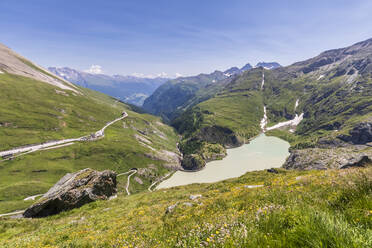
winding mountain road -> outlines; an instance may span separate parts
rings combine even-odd
[[[148,191],[153,192],[152,187],[153,187],[158,183],[159,183],[164,180],[172,174],[172,172],[171,172],[167,174],[166,175],[159,179],[154,182],[149,186]]]
[[[9,213],[4,214],[0,214],[0,217],[4,217],[18,215],[23,214],[25,210],[19,210],[21,211],[17,211]]]
[[[14,154],[18,154],[17,156],[25,155],[26,154],[40,150],[47,149],[47,148],[51,149],[56,148],[63,147],[63,145],[67,145],[69,143],[80,141],[95,140],[104,137],[104,133],[105,129],[116,122],[121,120],[127,117],[129,115],[125,112],[123,112],[122,116],[112,121],[107,123],[104,127],[96,132],[92,135],[83,136],[78,138],[60,140],[58,141],[51,141],[40,144],[26,146],[0,152],[0,157],[4,158],[5,159],[0,161],[1,162],[8,159],[12,158]],[[6,157],[9,156],[9,158],[5,158],[4,157]]]
[[[129,196],[130,194],[129,188],[130,184],[130,180],[131,176],[132,176],[137,173],[137,169],[133,168],[135,169],[132,169],[127,172],[118,174],[117,177],[124,175],[129,174],[128,176],[127,180],[126,191]],[[128,173],[132,173],[130,174]]]

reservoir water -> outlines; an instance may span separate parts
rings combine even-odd
[[[280,168],[289,154],[288,149],[290,147],[289,143],[276,137],[268,136],[261,134],[254,139],[249,143],[237,148],[227,149],[227,155],[224,159],[210,162],[206,164],[206,166],[203,170],[195,172],[188,172],[178,171],[175,173],[168,179],[160,183],[156,188],[159,189],[195,183],[210,183],[219,181],[230,178],[238,177],[250,171],[262,170],[272,168]]]

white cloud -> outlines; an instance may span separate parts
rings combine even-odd
[[[134,77],[138,77],[142,78],[146,77],[145,74],[141,73],[133,73],[130,75]]]
[[[175,76],[176,78],[184,76],[180,73],[175,73]]]
[[[93,74],[103,74],[103,71],[101,66],[99,65],[91,65],[91,67],[87,70],[85,70],[85,72]]]
[[[169,77],[167,73],[163,72],[157,74],[156,75],[152,74],[150,74],[136,73],[132,73],[131,76],[143,78],[149,78],[154,79],[152,78],[162,77],[164,78]]]
[[[160,72],[162,73],[157,74],[157,77],[164,77],[162,78],[168,77],[168,74],[164,72]]]

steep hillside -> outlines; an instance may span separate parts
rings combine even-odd
[[[155,91],[162,84],[170,79],[164,78],[143,78],[131,76],[125,76],[117,75],[111,76],[103,74],[93,74],[79,71],[66,67],[61,68],[49,67],[48,70],[53,73],[63,78],[80,86],[101,92],[128,103],[137,105],[141,107],[145,99]]]
[[[173,121],[173,125],[185,136],[181,147],[186,155],[197,153],[208,161],[200,149],[208,144],[218,144],[228,147],[239,145],[256,135],[264,129],[270,135],[277,135],[290,141],[292,145],[291,155],[286,164],[285,168],[337,168],[357,164],[364,159],[371,160],[372,152],[368,142],[372,142],[372,83],[371,72],[372,40],[367,40],[346,48],[338,49],[325,52],[314,58],[285,67],[269,70],[262,68],[255,68],[238,76],[225,85],[211,98],[198,104]],[[286,126],[285,123],[296,123]],[[221,154],[221,149],[216,153]]]
[[[76,86],[50,74],[23,58],[22,59],[9,50],[7,57],[0,53],[1,72],[0,77],[0,152],[20,147],[56,140],[71,139],[86,136],[90,138],[64,143],[62,147],[54,146],[43,149],[36,149],[23,153],[15,153],[3,156],[0,160],[0,213],[21,209],[30,205],[33,201],[23,201],[27,197],[44,193],[60,178],[67,173],[88,167],[101,170],[106,169],[112,169],[119,173],[125,172],[134,167],[140,168],[136,181],[130,185],[130,192],[135,192],[146,190],[151,183],[170,171],[179,167],[179,156],[176,145],[178,137],[172,128],[163,124],[159,118],[145,114],[140,114],[133,111],[131,107],[103,94]],[[122,116],[123,110],[128,115],[106,128],[105,132],[97,132],[110,122]],[[123,177],[119,180],[122,184],[122,190],[127,179]],[[29,77],[23,75],[25,72]]]
[[[208,74],[202,74],[190,77],[182,77],[169,81],[158,88],[150,97],[145,100],[143,107],[146,110],[150,113],[161,116],[164,120],[169,121],[173,119],[189,107],[208,99],[213,96],[222,87],[232,80],[236,76],[252,68],[250,64],[247,64],[240,69],[236,67],[233,67],[223,72],[218,71]]]
[[[0,218],[0,247],[164,247],[307,247],[372,247],[372,166],[364,168],[320,171],[296,171],[278,170],[278,174],[261,171],[248,173],[242,177],[212,184],[196,184],[127,196],[120,194],[117,199],[92,203],[77,209],[42,219],[12,219]]]
[[[76,92],[76,86],[67,81],[52,74],[47,71],[39,66],[29,61],[20,55],[16,53],[9,48],[2,44],[0,44],[0,75],[6,72],[9,73],[22,76],[45,82],[52,85],[56,86],[62,89],[67,89]]]

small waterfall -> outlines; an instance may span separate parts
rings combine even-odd
[[[263,132],[265,132],[267,123],[267,117],[266,106],[264,106],[264,115],[261,121],[260,125]]]
[[[295,110],[296,110],[299,104],[299,99],[296,100],[294,111]]]

